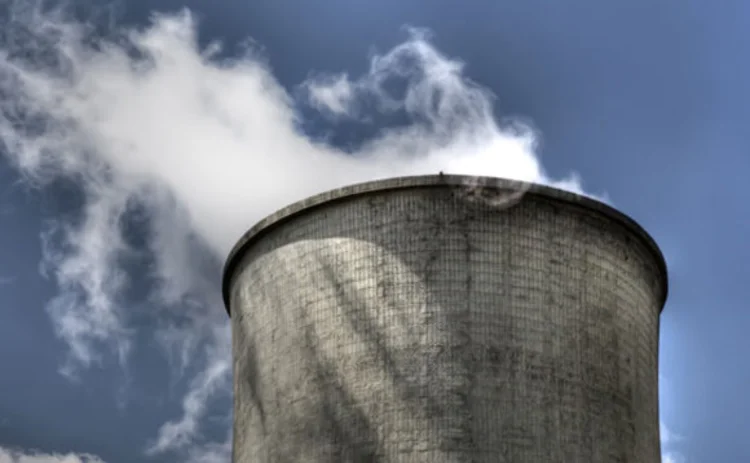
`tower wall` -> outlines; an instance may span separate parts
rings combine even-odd
[[[441,176],[394,179],[343,188],[297,203],[263,221],[242,239],[228,260],[224,293],[232,319],[234,367],[234,463],[276,462],[588,462],[655,463],[660,461],[658,402],[658,318],[666,296],[666,272],[662,256],[649,236],[629,218],[598,202],[545,187],[493,179]]]

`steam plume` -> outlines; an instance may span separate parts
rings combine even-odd
[[[46,454],[38,452],[22,452],[12,449],[8,449],[0,447],[0,463],[104,463],[101,459],[94,455],[82,454]]]

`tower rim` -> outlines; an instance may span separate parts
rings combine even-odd
[[[497,177],[443,174],[429,175],[395,177],[353,184],[329,190],[292,203],[261,219],[241,236],[229,253],[225,261],[222,274],[222,296],[227,313],[231,318],[230,299],[232,279],[245,251],[269,231],[303,213],[319,207],[373,193],[430,187],[480,188],[484,191],[511,192],[541,197],[575,205],[600,214],[616,222],[641,241],[653,256],[658,267],[661,288],[660,313],[664,308],[668,295],[668,269],[663,253],[652,236],[633,218],[612,206],[594,198],[547,185]]]

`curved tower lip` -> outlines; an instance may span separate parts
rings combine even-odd
[[[542,184],[519,181],[496,177],[440,174],[432,175],[398,177],[353,184],[317,194],[291,204],[262,219],[244,233],[229,253],[224,266],[222,280],[222,295],[227,313],[231,317],[230,301],[231,283],[232,277],[246,249],[272,229],[303,213],[322,206],[370,193],[429,187],[463,187],[480,186],[484,189],[515,191],[522,191],[524,195],[532,195],[544,197],[579,206],[599,213],[622,225],[644,244],[656,260],[659,268],[663,296],[660,301],[660,312],[664,308],[668,294],[668,272],[665,258],[653,237],[639,224],[629,216],[607,204],[589,197]]]

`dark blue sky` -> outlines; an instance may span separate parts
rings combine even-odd
[[[587,190],[607,193],[616,206],[640,221],[663,248],[670,265],[670,297],[662,318],[661,359],[661,419],[679,439],[667,446],[691,463],[750,462],[747,388],[750,384],[750,369],[743,358],[750,349],[748,295],[750,164],[750,56],[750,3],[730,0],[712,3],[683,0],[600,2],[592,0],[547,1],[337,0],[318,2],[217,0],[213,2],[136,1],[119,9],[122,23],[144,24],[151,11],[175,11],[186,6],[197,14],[202,43],[219,38],[231,45],[249,37],[261,45],[275,77],[291,91],[314,71],[348,72],[354,76],[366,71],[371,50],[385,51],[405,39],[404,24],[430,29],[436,48],[467,63],[466,75],[496,93],[496,117],[523,117],[543,134],[539,157],[553,177],[578,171]],[[84,372],[80,383],[71,382],[56,373],[65,358],[65,345],[55,339],[44,305],[56,292],[54,284],[39,277],[41,223],[74,207],[76,202],[26,188],[9,165],[0,170],[0,234],[5,244],[0,253],[0,308],[0,401],[0,445],[53,452],[89,452],[109,462],[182,461],[174,455],[144,456],[143,449],[163,422],[178,414],[188,375],[176,380],[155,345],[146,341],[134,350],[125,373],[113,358]],[[222,440],[226,424],[218,418],[206,440]],[[230,406],[226,398],[211,402],[218,416]]]

